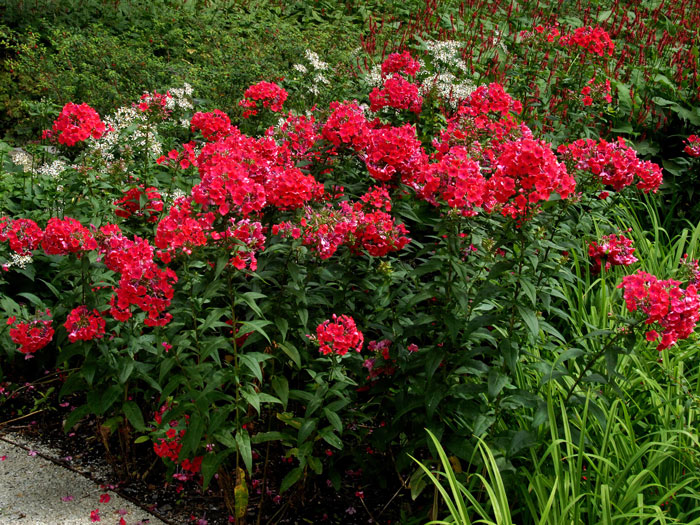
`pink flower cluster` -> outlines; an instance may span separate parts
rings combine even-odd
[[[159,214],[163,209],[163,204],[162,197],[155,187],[149,187],[144,189],[143,186],[132,188],[125,192],[123,197],[113,202],[116,208],[115,213],[118,217],[125,218],[135,217],[138,218],[144,217],[148,223],[154,223],[158,221]],[[146,202],[141,205],[142,198]]]
[[[596,273],[600,272],[603,260],[605,270],[608,271],[614,265],[629,266],[639,260],[631,254],[636,250],[632,247],[633,241],[623,235],[612,234],[601,237],[600,242],[595,241],[589,244],[588,249],[588,255],[592,258],[593,266],[592,271]]]
[[[344,315],[338,316],[334,313],[331,320],[326,320],[317,326],[316,333],[316,339],[319,344],[319,350],[324,355],[335,354],[343,357],[349,350],[353,349],[357,352],[361,351],[364,339],[363,335],[357,328],[354,320],[350,316]]]
[[[61,144],[68,146],[73,146],[77,143],[85,140],[90,137],[98,139],[105,133],[106,127],[95,110],[85,103],[78,105],[74,103],[67,103],[54,123],[52,129],[43,131],[43,138],[47,138],[58,141]]]
[[[280,112],[285,101],[286,101],[288,94],[283,88],[274,83],[262,81],[249,87],[244,94],[244,99],[239,102],[239,106],[247,108],[243,114],[243,119],[257,114],[259,107],[257,102],[262,102],[262,107],[270,109],[273,112]]]
[[[618,288],[624,288],[624,296],[628,310],[632,312],[639,310],[646,315],[645,324],[650,325],[655,323],[660,327],[661,335],[655,330],[649,330],[646,334],[647,341],[654,341],[661,337],[657,349],[662,350],[672,345],[678,340],[685,339],[691,334],[700,318],[700,301],[695,285],[689,285],[685,290],[680,287],[681,282],[673,280],[660,280],[655,276],[640,270],[636,274],[625,276]]]
[[[638,181],[636,187],[647,193],[651,191],[656,192],[663,181],[663,177],[661,169],[658,165],[650,161],[643,161],[638,158],[635,150],[628,146],[621,136],[616,142],[609,142],[603,139],[596,141],[592,139],[580,139],[570,144],[559,146],[557,151],[564,160],[570,162],[577,169],[590,172],[604,185],[611,185],[616,192]]]

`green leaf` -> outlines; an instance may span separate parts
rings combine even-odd
[[[134,440],[134,444],[139,444],[144,443],[150,441],[150,437],[146,435],[141,435],[143,436],[140,436]]]
[[[199,446],[204,430],[204,421],[197,411],[192,414],[191,413],[188,427],[182,442],[183,445],[178,458],[181,461],[189,457],[192,453],[196,451]]]
[[[538,337],[539,333],[539,326],[536,314],[534,311],[528,308],[518,305],[517,308],[519,312],[521,317],[527,326],[534,337]]]
[[[63,424],[64,432],[67,433],[85,416],[90,413],[90,409],[88,405],[84,405],[77,408],[70,413],[66,418]]]
[[[297,369],[301,369],[301,358],[299,352],[294,345],[289,342],[282,343],[278,343],[278,347],[282,349],[283,352],[290,358],[292,362],[296,365]]]
[[[283,342],[286,338],[286,337],[288,330],[289,325],[287,320],[283,317],[277,317],[275,321],[275,323],[280,332]]]
[[[123,404],[122,410],[133,427],[138,431],[144,431],[146,428],[144,422],[143,416],[141,411],[137,404],[133,401],[128,401]]]
[[[262,312],[255,301],[255,299],[259,299],[267,297],[266,295],[256,292],[251,291],[239,295],[240,298],[260,317],[264,317]]]
[[[276,376],[271,379],[272,388],[277,395],[281,401],[285,410],[287,406],[289,397],[289,386],[286,377]]]
[[[488,378],[488,394],[491,399],[495,399],[500,393],[504,386],[510,383],[510,379],[495,368],[492,368],[489,373]]]
[[[280,493],[284,493],[296,483],[298,482],[302,475],[303,471],[301,467],[295,467],[284,477],[280,485]]]
[[[341,434],[343,427],[342,422],[340,418],[337,413],[332,411],[325,407],[323,409],[324,414],[328,420],[337,432]]]
[[[304,420],[304,421],[299,429],[298,434],[297,441],[300,446],[312,433],[315,429],[317,425],[317,419],[313,418]]]
[[[122,365],[120,366],[119,371],[118,379],[120,384],[124,385],[128,380],[132,373],[134,369],[134,363],[133,359],[127,357],[127,358],[121,361]]]
[[[241,363],[247,367],[253,374],[258,381],[262,382],[263,378],[261,368],[258,361],[251,356],[247,354],[241,354],[239,358]]]
[[[238,446],[238,450],[242,458],[248,472],[252,475],[253,472],[252,467],[252,455],[251,442],[250,437],[246,429],[240,429],[236,434],[235,439]]]
[[[241,333],[248,333],[252,331],[255,331],[259,333],[270,343],[271,341],[269,337],[263,328],[271,324],[271,322],[266,320],[256,320],[252,321],[245,321],[240,323],[243,328],[248,328],[252,329]]]

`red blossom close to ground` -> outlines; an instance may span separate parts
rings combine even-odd
[[[27,355],[32,354],[44,347],[52,340],[54,333],[52,326],[51,314],[48,308],[44,313],[49,319],[36,318],[31,320],[16,322],[16,318],[13,316],[8,319],[7,324],[12,326],[9,331],[10,337],[15,344],[19,345],[18,351]]]

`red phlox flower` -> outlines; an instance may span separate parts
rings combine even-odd
[[[134,104],[139,110],[155,120],[164,120],[168,118],[172,111],[168,108],[169,104],[169,100],[173,98],[168,91],[164,95],[155,91],[152,93],[146,92],[142,95],[138,104]]]
[[[85,103],[79,105],[72,103],[67,103],[54,123],[51,130],[45,130],[42,137],[56,140],[61,144],[65,145],[70,147],[91,137],[98,140],[106,131],[106,127],[95,110]]]
[[[402,110],[409,110],[417,114],[421,113],[423,100],[419,93],[418,86],[407,81],[400,75],[394,73],[394,76],[384,81],[383,89],[374,88],[369,96],[370,102],[370,110],[376,112],[385,107],[389,107]]]
[[[353,349],[358,352],[361,351],[364,339],[363,335],[357,328],[354,320],[350,316],[344,315],[338,316],[334,313],[331,320],[327,320],[317,326],[316,333],[316,337],[320,346],[319,350],[324,356],[333,353],[340,356],[346,355],[349,350]]]
[[[191,120],[191,128],[193,132],[200,131],[205,139],[209,141],[216,141],[229,135],[232,131],[231,121],[227,114],[217,109],[212,112],[198,112],[194,114]]]
[[[145,217],[148,222],[153,223],[158,221],[158,215],[163,209],[163,203],[161,194],[153,187],[143,189],[143,187],[134,187],[125,192],[124,196],[113,203],[116,207],[115,213],[118,217],[129,218],[133,216],[137,217]],[[145,201],[142,205],[142,200]]]
[[[327,140],[337,147],[344,145],[350,146],[357,151],[364,149],[367,145],[369,141],[369,133],[371,126],[366,119],[362,110],[356,102],[348,102],[346,101],[342,103],[338,102],[331,102],[330,107],[332,112],[322,128],[322,137]]]
[[[415,76],[420,69],[420,63],[412,57],[409,51],[405,51],[402,53],[393,53],[389,54],[382,64],[381,68],[383,77],[393,73],[403,73],[410,76]]]
[[[601,262],[605,261],[604,267],[607,272],[611,267],[619,265],[626,266],[631,265],[639,260],[631,254],[636,250],[632,247],[633,241],[623,235],[612,234],[601,237],[600,242],[595,241],[589,244],[588,249],[588,254],[592,258],[593,266],[592,271],[597,274],[601,269]]]
[[[693,157],[700,157],[700,137],[695,135],[690,135],[685,139],[686,145],[683,151]]]
[[[9,332],[10,337],[15,344],[19,345],[18,350],[24,354],[32,354],[44,347],[52,340],[54,333],[52,326],[51,313],[46,309],[46,315],[50,319],[42,319],[38,316],[30,320],[18,322],[14,319]]]
[[[89,311],[85,305],[81,305],[70,312],[64,325],[68,335],[69,341],[73,343],[79,340],[86,341],[102,338],[105,332],[105,321],[97,310]]]
[[[15,219],[9,226],[6,219],[2,219],[4,221],[0,226],[2,229],[0,232],[0,241],[9,241],[9,245],[12,250],[18,254],[24,256],[31,255],[32,251],[38,248],[45,232],[31,219]]]
[[[371,130],[369,134],[369,141],[365,149],[365,153],[361,155],[371,176],[380,181],[385,182],[392,180],[395,174],[401,175],[409,178],[427,162],[427,156],[420,141],[416,135],[416,127],[407,124],[400,127],[391,126]]]
[[[249,116],[256,115],[259,108],[258,101],[262,102],[262,107],[270,109],[273,112],[278,112],[282,110],[282,107],[287,98],[288,94],[283,88],[274,83],[262,81],[249,87],[244,94],[244,99],[239,102],[239,106],[248,108],[243,114],[243,118],[248,118]]]
[[[66,217],[62,219],[51,217],[48,222],[41,242],[41,246],[48,255],[64,255],[97,249],[98,245],[90,231],[74,218]]]
[[[612,56],[614,48],[614,44],[611,39],[609,34],[603,29],[599,27],[586,26],[575,29],[572,34],[562,37],[561,41],[563,45],[576,46],[584,49],[589,53],[604,57],[605,55]]]
[[[695,286],[691,284],[684,290],[679,286],[681,282],[673,280],[660,280],[655,276],[640,270],[636,274],[625,276],[618,288],[624,288],[624,296],[628,310],[632,312],[639,310],[646,315],[646,324],[652,324],[657,323],[661,328],[661,340],[656,349],[662,350],[672,345],[678,340],[685,339],[691,334],[700,318],[700,300]],[[655,331],[649,331],[646,339],[652,339]]]
[[[155,247],[171,253],[179,249],[188,255],[192,253],[192,249],[197,246],[203,246],[207,244],[207,232],[212,231],[212,225],[215,219],[214,214],[210,212],[205,214],[195,214],[192,208],[193,197],[181,197],[176,199],[169,211],[168,215],[159,222],[154,241]]]
[[[300,169],[294,167],[286,169],[279,167],[270,170],[267,179],[264,184],[266,192],[266,198],[268,203],[282,210],[288,210],[300,208],[313,199],[322,199],[324,192],[323,186],[311,175],[304,174]]]

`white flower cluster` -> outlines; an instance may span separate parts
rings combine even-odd
[[[476,88],[475,84],[469,80],[459,80],[456,76],[449,72],[438,73],[432,80],[432,84],[424,84],[424,91],[429,91],[433,86],[438,94],[453,110],[460,106],[461,101],[469,97]]]
[[[468,69],[466,62],[462,58],[462,49],[464,44],[458,41],[449,40],[443,41],[431,41],[427,42],[427,48],[432,59],[434,68],[439,71],[443,71],[443,68],[451,69],[455,69],[460,71],[466,73]]]
[[[46,163],[36,170],[38,174],[47,176],[51,178],[56,179],[60,177],[63,172],[67,169],[67,165],[62,160],[56,160],[50,163]]]
[[[311,69],[313,72],[308,90],[312,94],[317,95],[321,92],[321,88],[330,84],[330,82],[322,72],[328,69],[328,64],[320,59],[319,54],[307,49],[305,52],[305,57],[309,65],[309,67],[301,63],[292,65],[292,69],[304,75],[308,74]]]
[[[15,266],[22,269],[26,268],[27,265],[32,263],[33,259],[31,255],[23,256],[16,253],[11,253],[11,261],[9,261],[3,265],[5,269]]]
[[[22,166],[24,172],[31,172],[33,165],[34,161],[32,156],[24,150],[20,148],[17,148],[12,150],[9,154],[10,160],[17,166]]]
[[[191,98],[192,94],[192,87],[187,83],[185,83],[182,88],[173,88],[167,91],[170,93],[171,97],[166,99],[166,108],[170,110],[180,109],[185,110],[190,110],[194,108]]]

